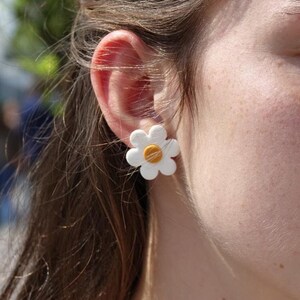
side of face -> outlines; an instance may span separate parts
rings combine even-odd
[[[189,137],[185,134],[187,122],[183,122],[178,134],[181,144],[190,146],[182,149],[183,162],[186,167],[188,180],[193,194],[197,213],[207,232],[227,257],[231,258],[270,284],[289,292],[296,297],[300,295],[300,171],[300,5],[296,1],[280,0],[274,6],[274,0],[253,0],[241,5],[236,1],[232,1],[216,9],[212,15],[205,52],[199,55],[199,71],[196,78],[197,101],[201,102],[199,114],[199,122]]]

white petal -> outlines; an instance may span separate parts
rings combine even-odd
[[[174,160],[169,158],[165,158],[161,164],[160,163],[159,169],[162,174],[168,176],[172,175],[176,172],[177,166]]]
[[[151,165],[147,163],[145,163],[141,166],[140,171],[141,175],[147,180],[152,180],[156,178],[158,174],[158,170],[157,169],[153,164]]]
[[[148,142],[148,138],[146,134],[143,130],[139,129],[138,129],[134,131],[133,131],[130,136],[130,141],[133,146],[143,148]]]
[[[167,133],[165,129],[160,125],[153,125],[149,131],[149,138],[150,142],[154,144],[161,145],[167,137]]]
[[[143,155],[141,150],[137,148],[131,148],[126,154],[126,159],[128,163],[129,164],[134,167],[136,167],[140,166],[143,162]]]
[[[177,140],[173,139],[171,139],[167,141],[163,148],[164,155],[168,157],[176,157],[180,152],[180,148],[178,143]]]

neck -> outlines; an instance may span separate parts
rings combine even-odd
[[[149,243],[143,274],[138,290],[134,298],[135,300],[162,299],[178,299],[237,300],[264,300],[268,299],[277,300],[290,300],[292,299],[281,294],[276,290],[271,288],[256,276],[228,257],[211,241],[201,225],[199,216],[195,214],[191,205],[192,201],[184,194],[183,190],[175,190],[174,186],[178,186],[174,178],[159,177],[150,190],[151,209]]]

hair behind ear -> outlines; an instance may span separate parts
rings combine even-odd
[[[145,181],[136,173],[128,174],[129,169],[124,159],[126,148],[111,131],[100,111],[92,90],[85,87],[89,85],[89,76],[76,66],[68,70],[69,80],[75,83],[64,109],[64,117],[55,119],[55,130],[38,166],[31,174],[31,183],[34,187],[28,235],[18,266],[12,275],[10,285],[4,290],[3,299],[10,299],[12,288],[17,286],[16,278],[25,273],[32,273],[23,279],[26,289],[22,289],[19,299],[27,299],[29,290],[32,299],[95,299],[101,294],[103,299],[127,299],[140,275],[147,232],[147,191]]]

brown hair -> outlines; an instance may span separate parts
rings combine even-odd
[[[95,48],[103,36],[112,31],[119,29],[130,30],[139,36],[156,54],[156,58],[171,62],[178,70],[182,103],[192,105],[187,99],[193,98],[193,68],[192,60],[196,45],[194,36],[201,27],[207,0],[81,0],[79,12],[76,18],[71,39],[71,55],[63,81],[65,85],[65,102],[63,116],[56,118],[51,139],[31,175],[32,189],[31,210],[25,243],[13,273],[3,291],[1,299],[8,299],[17,291],[17,299],[129,299],[133,294],[141,273],[147,237],[148,214],[147,183],[136,173],[132,173],[124,160],[126,146],[118,141],[105,122],[92,89],[89,74],[90,62]]]

